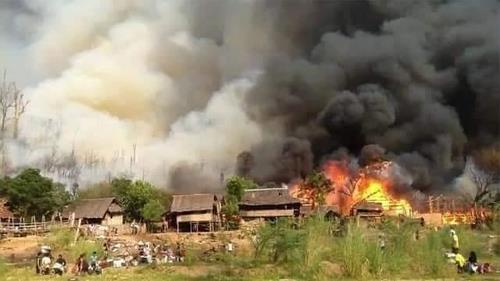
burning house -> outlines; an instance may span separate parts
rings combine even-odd
[[[221,218],[222,197],[215,194],[189,194],[185,195],[173,195],[172,202],[168,213],[167,214],[167,220],[171,225],[175,225],[177,232],[184,231],[194,232],[203,231],[212,231],[220,227],[222,219]]]
[[[325,206],[335,206],[342,215],[358,215],[364,217],[374,217],[385,215],[392,215],[396,216],[400,215],[411,216],[412,212],[412,208],[409,202],[400,195],[396,194],[396,184],[391,174],[392,162],[386,161],[382,161],[370,164],[358,169],[350,169],[345,162],[339,161],[328,161],[323,166],[323,174],[332,182],[331,191],[326,194]],[[308,197],[306,192],[301,192],[300,189],[307,188],[302,181],[292,187],[291,194],[302,201],[306,205],[312,203],[313,199]]]
[[[301,203],[298,199],[291,196],[287,187],[281,188],[263,188],[246,190],[240,203],[239,202],[240,216],[242,219],[247,221],[254,220],[272,220],[281,217],[295,217],[299,216]]]
[[[384,215],[384,209],[382,204],[380,203],[367,201],[363,201],[354,205],[351,210],[351,214],[354,216],[357,216],[361,218],[373,219],[373,218],[377,219]]]

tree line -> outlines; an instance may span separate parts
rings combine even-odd
[[[136,181],[123,177],[115,178],[109,182],[105,182],[92,185],[80,191],[74,189],[69,192],[64,184],[53,181],[51,178],[43,176],[39,169],[27,168],[22,171],[17,175],[13,177],[6,176],[0,179],[0,197],[7,199],[9,209],[17,216],[27,218],[35,216],[39,220],[42,216],[49,217],[62,211],[65,206],[76,200],[106,197],[115,197],[123,208],[125,217],[128,221],[156,221],[160,220],[171,202],[171,195],[148,182],[136,180]]]

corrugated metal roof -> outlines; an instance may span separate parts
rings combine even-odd
[[[271,188],[269,189],[254,189],[246,190],[240,203],[240,205],[247,206],[272,205],[300,204],[299,200],[291,196],[287,188]]]
[[[173,195],[172,202],[170,208],[170,212],[173,213],[185,212],[202,211],[212,210],[213,207],[216,200],[216,194],[188,194],[186,195]]]
[[[113,212],[121,212],[121,208],[117,203],[114,197],[109,197],[107,198],[82,199],[75,202],[64,209],[63,213],[63,217],[69,217],[73,211],[76,219],[82,218],[91,219],[99,219],[103,218],[112,205],[117,205],[113,206]],[[115,206],[119,207],[119,210]]]

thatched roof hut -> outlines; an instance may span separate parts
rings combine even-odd
[[[214,204],[217,200],[217,196],[214,194],[188,194],[186,195],[173,195],[172,202],[170,208],[170,213],[177,213],[194,212],[209,211],[213,209]]]
[[[259,189],[254,189],[246,190],[240,203],[239,204],[241,217],[246,220],[253,219],[271,219],[279,217],[289,217],[298,216],[299,214],[301,203],[297,198],[292,197],[289,193],[288,188],[263,188]]]
[[[116,225],[123,224],[123,211],[115,197],[108,197],[106,198],[82,199],[77,201],[66,207],[63,211],[62,216],[68,219],[74,214],[75,220],[81,219],[85,223],[90,223],[110,225]]]
[[[208,230],[212,230],[219,226],[221,221],[221,205],[222,197],[215,194],[180,194],[178,195],[173,195],[172,202],[167,215],[168,220],[177,226],[177,231],[183,230],[196,231],[205,229]]]

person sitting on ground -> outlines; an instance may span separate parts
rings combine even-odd
[[[452,253],[457,254],[458,254],[459,250],[459,242],[458,235],[457,235],[455,230],[453,228],[450,230],[450,234],[452,239],[452,248],[451,246]]]
[[[58,257],[55,262],[53,266],[53,270],[55,274],[62,275],[66,270],[66,262],[62,255],[58,255]]]
[[[166,250],[167,260],[167,262],[172,263],[175,261],[175,255],[173,250],[169,245]]]
[[[103,244],[103,250],[105,255],[107,256],[109,254],[111,243],[109,237]]]
[[[180,242],[177,242],[176,244],[175,253],[176,261],[179,262],[181,261],[181,249]]]
[[[455,256],[455,262],[457,266],[457,272],[459,273],[463,273],[466,261],[464,257],[459,253],[456,253]]]
[[[42,275],[46,275],[50,274],[50,270],[52,261],[50,254],[44,254],[44,255],[41,260],[41,263],[40,272]]]
[[[478,273],[481,274],[489,273],[493,272],[493,268],[491,267],[490,263],[483,263],[485,264],[480,264],[478,269]]]
[[[40,274],[41,269],[41,265],[42,253],[40,250],[37,254],[35,262],[35,266],[36,274]]]
[[[95,268],[97,266],[98,258],[97,253],[95,250],[90,257],[90,266]]]
[[[86,273],[88,270],[89,265],[88,264],[87,260],[85,258],[85,254],[81,254],[78,258],[75,264],[74,271],[76,275],[78,275]]]
[[[90,263],[88,269],[89,274],[96,273],[96,274],[100,274],[102,270],[101,269],[99,262],[98,256],[96,251],[94,251],[91,256],[90,259]]]
[[[477,260],[477,256],[475,252],[473,251],[471,251],[469,256],[468,259],[466,268],[467,272],[471,273],[476,273],[478,269],[479,266]]]

